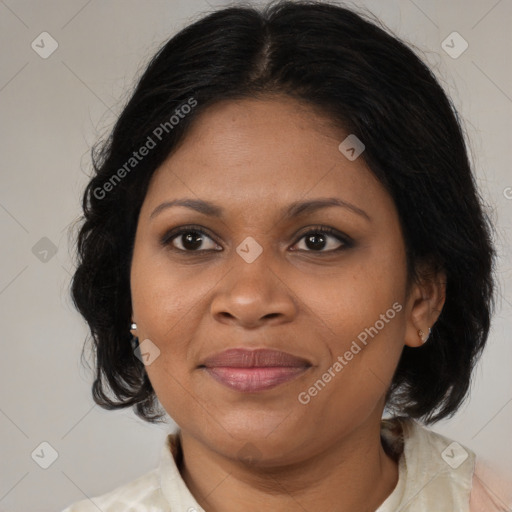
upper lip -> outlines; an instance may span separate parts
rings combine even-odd
[[[205,359],[199,366],[214,367],[234,367],[243,368],[266,367],[301,367],[312,366],[308,360],[288,353],[272,349],[256,349],[232,348],[215,354]]]

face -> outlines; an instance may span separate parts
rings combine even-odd
[[[285,97],[219,102],[202,114],[179,147],[154,174],[140,212],[131,269],[132,319],[136,322],[139,341],[146,344],[150,357],[146,370],[160,402],[183,431],[216,452],[236,459],[250,443],[256,447],[258,459],[270,465],[321,451],[373,419],[380,421],[385,395],[408,334],[423,326],[411,326],[415,303],[406,293],[406,256],[399,220],[393,201],[359,157],[350,161],[337,147],[349,135],[334,127],[310,108]],[[258,368],[240,368],[237,357],[211,363],[212,357],[228,349],[271,349],[293,356],[273,359],[273,369],[265,358],[251,360]],[[187,199],[212,203],[208,208],[201,204],[171,205],[172,201]],[[316,202],[330,199],[329,206]]]

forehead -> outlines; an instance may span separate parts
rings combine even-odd
[[[248,99],[224,101],[212,105],[196,119],[180,145],[153,175],[145,202],[154,207],[159,202],[184,197],[197,197],[221,204],[234,212],[249,211],[253,217],[263,208],[278,207],[298,200],[319,197],[338,197],[361,205],[385,203],[391,201],[386,192],[370,171],[361,157],[351,162],[338,149],[339,144],[349,135],[311,107],[288,97],[274,97],[263,99]]]

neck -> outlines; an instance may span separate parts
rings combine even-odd
[[[283,512],[291,510],[329,510],[339,512],[374,512],[392,491],[398,482],[398,465],[385,453],[380,440],[380,415],[377,421],[369,421],[324,450],[298,462],[277,467],[265,467],[261,465],[251,465],[220,455],[183,431],[181,435],[183,453],[182,476],[189,489],[203,508],[209,512],[259,511],[263,509]]]

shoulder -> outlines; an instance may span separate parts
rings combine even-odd
[[[434,488],[441,495],[448,497],[455,502],[460,502],[459,510],[463,510],[462,504],[466,498],[469,499],[469,494],[471,490],[476,458],[476,454],[466,446],[434,431],[415,421],[408,421],[404,423],[405,437],[405,454],[408,468],[417,479],[426,474],[432,479],[428,484],[429,493],[435,494]]]
[[[487,512],[512,512],[512,474],[501,473],[486,461],[480,458],[469,448],[428,428],[414,420],[402,417],[397,417],[383,421],[382,435],[389,453],[400,458],[400,478],[397,491],[400,495],[400,504],[414,502],[417,510],[426,511],[431,509],[452,511]],[[383,507],[379,512],[387,512],[392,509]]]
[[[168,434],[162,447],[158,467],[134,480],[119,486],[113,490],[103,495],[90,498],[74,503],[61,512],[150,512],[194,510],[203,510],[191,494],[181,476],[179,467],[182,460],[182,453],[180,435],[180,430],[174,433]]]
[[[469,512],[468,506],[474,471],[475,455],[470,449],[430,429],[413,419],[400,417],[384,421],[382,433],[388,448],[393,453],[399,455],[399,480],[395,490],[379,510],[379,512],[389,512],[401,509],[407,509],[424,512],[432,510],[439,512]]]
[[[512,475],[506,475],[498,471],[485,461],[477,459],[473,480],[470,503],[470,512],[509,512],[512,508]]]
[[[73,503],[61,512],[98,512],[99,509],[103,512],[119,512],[129,510],[133,512],[143,511],[146,512],[161,510],[161,507],[166,505],[160,490],[160,485],[158,469],[154,469],[136,479],[124,484],[105,494]]]
[[[449,473],[459,478],[463,476],[470,480],[473,475],[476,457],[475,453],[470,449],[462,444],[436,432],[415,420],[405,417],[396,417],[390,420],[384,420],[382,434],[395,453],[403,454],[408,463],[409,470],[414,466],[421,472],[425,472],[426,467],[430,467],[434,472]],[[420,460],[422,464],[417,464]]]

